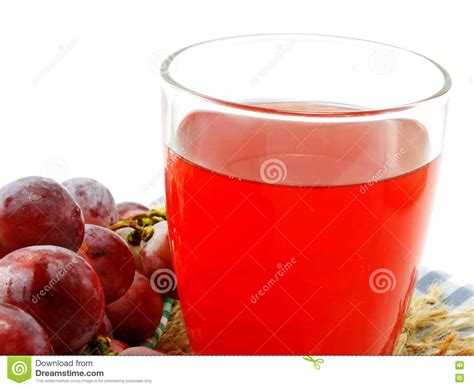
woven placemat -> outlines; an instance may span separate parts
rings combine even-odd
[[[461,312],[453,310],[443,303],[443,292],[440,286],[434,285],[429,288],[427,293],[418,293],[413,296],[405,321],[403,329],[396,346],[394,354],[399,355],[474,355],[474,338],[469,333],[474,327],[474,309],[469,309]],[[170,355],[192,355],[179,302],[176,302],[172,310],[169,323],[158,345],[157,350]]]
[[[190,355],[192,354],[187,335],[182,313],[179,302],[176,301],[171,311],[171,313],[167,328],[161,338],[156,350],[169,355]]]

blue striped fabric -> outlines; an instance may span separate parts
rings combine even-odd
[[[444,296],[443,303],[449,306],[454,311],[459,312],[474,308],[474,284],[464,284],[459,278],[441,271],[436,271],[421,267],[418,274],[418,278],[416,286],[416,292],[427,293],[431,285],[438,284],[444,292]]]
[[[442,303],[448,306],[451,312],[456,313],[461,313],[474,308],[474,284],[464,284],[463,280],[457,277],[441,271],[436,271],[421,267],[418,271],[418,277],[416,285],[415,293],[428,293],[430,286],[436,284],[440,286],[443,292],[443,296]],[[474,327],[458,330],[462,337],[474,337]]]

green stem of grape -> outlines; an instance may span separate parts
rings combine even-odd
[[[86,346],[81,350],[81,355],[98,355],[113,356],[118,355],[118,352],[112,351],[110,348],[111,343],[111,339],[107,337],[103,336],[97,336]]]
[[[146,242],[150,240],[154,232],[153,225],[166,220],[166,215],[165,210],[157,209],[153,209],[148,212],[139,214],[129,218],[120,220],[116,223],[110,226],[109,229],[113,231],[128,227],[134,229],[127,237],[128,242],[132,245],[137,246],[143,241]]]

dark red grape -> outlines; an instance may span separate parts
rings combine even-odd
[[[119,353],[119,356],[164,356],[164,354],[151,349],[143,346],[138,346],[136,347],[131,347],[126,349]]]
[[[78,253],[89,262],[100,278],[103,288],[107,305],[122,296],[126,292],[133,282],[135,270],[135,264],[132,254],[123,239],[114,232],[108,229],[99,226],[86,224],[83,243]]]
[[[49,337],[46,332],[31,315],[15,306],[7,304],[0,304],[0,355],[46,355],[53,354],[52,346]]]
[[[145,213],[149,211],[149,209],[145,206],[139,203],[133,202],[122,202],[117,205],[118,210],[120,219],[126,219],[135,216],[135,215]]]
[[[110,344],[109,347],[110,351],[120,353],[126,349],[130,348],[128,346],[128,345],[118,340],[114,339],[112,339]]]
[[[35,245],[56,245],[76,251],[81,245],[84,233],[84,222],[80,208],[66,189],[58,183],[48,178],[36,177],[26,177],[10,183],[0,189],[0,258],[17,249]]]
[[[112,336],[113,328],[109,318],[108,317],[104,312],[104,316],[101,324],[98,330],[97,331],[97,335],[112,338]]]
[[[154,292],[150,285],[149,280],[141,274],[136,273],[133,284],[125,294],[121,298],[110,304],[106,307],[106,311],[114,329],[113,333],[114,337],[129,344],[135,344],[145,340],[151,336],[157,327],[161,319],[163,307],[163,301],[160,295]]]
[[[150,279],[153,289],[157,292],[163,295],[178,299],[177,287],[177,283],[172,264],[171,252],[170,247],[168,229],[168,225],[166,221],[162,221],[153,226],[154,232],[150,240],[146,242],[140,251],[141,272]]]
[[[114,199],[109,190],[104,185],[97,181],[89,178],[73,178],[63,182],[63,184],[71,194],[77,202],[82,210],[84,218],[85,224],[92,224],[107,227],[117,222],[118,220],[118,210]]]
[[[97,331],[103,319],[105,304],[103,291],[99,278],[91,266],[77,254],[64,248],[52,246],[38,246],[25,248],[12,252],[0,261],[0,303],[9,303],[17,306],[26,311],[41,324],[50,337],[54,349],[57,354],[71,353],[88,343]]]

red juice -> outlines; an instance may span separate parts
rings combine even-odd
[[[168,144],[166,169],[167,203],[173,258],[178,281],[182,309],[193,351],[202,354],[391,354],[400,331],[412,291],[427,227],[437,178],[439,158],[432,158],[427,130],[415,121],[404,119],[343,123],[310,123],[268,119],[201,111],[188,115],[177,129],[173,144]]]

